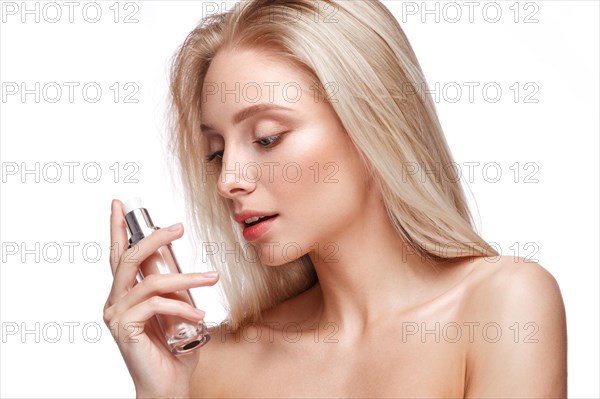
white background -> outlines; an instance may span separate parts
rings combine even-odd
[[[76,2],[72,23],[65,3],[26,2],[27,9],[40,11],[23,16],[23,3],[3,1],[0,31],[0,76],[3,86],[0,114],[2,178],[1,205],[1,397],[127,397],[135,392],[117,348],[102,321],[102,310],[112,279],[108,264],[110,199],[141,195],[159,227],[184,220],[181,193],[165,156],[165,100],[167,96],[167,68],[170,57],[206,11],[226,4],[192,1]],[[484,239],[496,243],[503,254],[534,258],[554,275],[561,288],[567,310],[569,345],[569,397],[599,397],[598,382],[598,139],[599,7],[596,1],[476,2],[471,16],[465,2],[427,2],[428,15],[420,2],[387,2],[406,31],[431,87],[437,91],[437,106],[450,147],[477,201],[479,222]],[[194,290],[198,305],[206,310],[208,321],[219,321],[225,316],[215,289]],[[187,236],[173,244],[185,271],[203,270],[202,261],[194,260],[192,240]],[[40,85],[38,102],[33,92],[21,99],[21,82],[33,90],[37,81]],[[77,82],[71,103],[66,82]],[[477,83],[471,102],[466,82]],[[54,82],[63,89],[61,99],[52,103],[57,94]],[[103,91],[97,102],[92,102],[97,84]],[[34,170],[37,162],[40,173],[23,174],[23,168]],[[102,13],[97,23],[87,22],[95,18],[97,7]],[[468,176],[470,162],[476,162],[473,173]],[[495,103],[495,87],[503,92]],[[63,16],[52,24],[58,9]],[[462,97],[457,99],[456,87],[462,88]],[[91,87],[84,98],[82,87]],[[25,255],[20,249],[35,249]],[[498,8],[502,13],[494,24]],[[69,161],[74,169],[69,177]]]

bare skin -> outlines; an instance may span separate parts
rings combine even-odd
[[[164,302],[159,295],[180,289],[214,285],[219,276],[200,275],[161,276],[134,286],[138,262],[125,262],[125,257],[110,257],[115,280],[105,308],[105,322],[109,325],[135,319],[140,327],[138,344],[117,341],[140,397],[566,397],[566,333],[564,307],[556,280],[541,266],[521,258],[465,258],[443,263],[428,261],[409,250],[391,225],[381,198],[330,105],[305,95],[293,103],[280,91],[263,91],[261,96],[224,101],[220,95],[206,96],[203,106],[203,132],[225,167],[216,190],[230,205],[232,216],[250,210],[276,215],[267,230],[249,239],[267,267],[280,267],[290,260],[267,244],[294,244],[311,257],[320,283],[263,314],[263,321],[234,332],[219,328],[209,343],[193,354],[175,358],[164,347],[150,318],[157,313],[176,314],[196,322],[204,316],[183,303]],[[307,94],[309,85],[293,68],[255,51],[221,51],[213,60],[205,79],[219,87],[268,87],[267,82],[298,83]],[[160,230],[140,242],[140,259],[184,233],[180,225],[172,230]],[[112,203],[111,232],[113,247],[125,250],[127,239],[120,202]],[[279,173],[271,176],[266,165],[296,164],[304,178],[292,181]],[[335,185],[314,179],[314,166],[331,163],[337,166]],[[234,116],[258,104],[273,104],[289,108],[284,111],[263,110],[236,121]],[[256,168],[232,168],[236,165],[262,165],[260,177]],[[335,255],[323,250],[334,243]]]
[[[321,289],[318,285],[267,313],[262,323],[251,325],[234,334],[222,328],[214,333],[212,342],[203,349],[191,385],[192,397],[441,397],[449,398],[518,397],[566,397],[566,346],[565,321],[561,296],[554,280],[541,266],[521,258],[503,257],[494,263],[482,259],[462,261],[447,266],[448,282],[453,282],[438,295],[404,308],[399,308],[376,320],[367,329],[363,326],[339,328],[335,322],[326,323],[319,318],[323,304]]]

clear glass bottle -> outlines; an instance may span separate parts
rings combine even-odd
[[[206,325],[202,322],[194,324],[187,320],[176,316],[166,315],[155,315],[165,337],[168,346],[173,354],[178,355],[191,351],[205,344],[210,338]],[[142,207],[140,199],[136,197],[127,202],[124,207],[125,219],[130,235],[129,243],[130,248],[136,245],[139,241],[159,228],[154,225],[146,208]],[[142,281],[146,276],[154,274],[182,273],[175,257],[171,244],[161,246],[155,253],[146,258],[140,265],[137,280]],[[166,298],[180,300],[196,307],[189,290],[182,290],[167,294],[162,294]]]

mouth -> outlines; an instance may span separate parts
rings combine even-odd
[[[243,227],[243,234],[244,238],[248,241],[258,241],[270,230],[272,226],[279,214],[275,214],[271,215],[258,215],[247,217],[244,219],[238,218],[238,219]]]
[[[265,216],[255,216],[244,220],[244,226],[246,227],[250,227],[258,224],[275,217],[279,215],[277,214],[273,214],[275,215]]]

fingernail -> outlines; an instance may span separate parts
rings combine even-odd
[[[206,278],[213,278],[218,277],[219,273],[215,271],[211,271],[207,272],[204,272],[203,275]]]
[[[194,312],[198,314],[203,318],[205,316],[205,312],[204,311],[200,309],[194,308]]]
[[[182,224],[181,223],[177,223],[167,228],[167,230],[171,232],[175,232],[179,230],[182,226]]]

